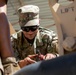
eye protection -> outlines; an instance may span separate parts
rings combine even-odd
[[[31,30],[32,32],[38,29],[39,26],[29,26],[25,27],[21,27],[22,30],[28,32]]]

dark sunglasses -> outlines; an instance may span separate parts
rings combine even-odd
[[[31,30],[32,31],[33,31],[37,30],[39,26],[28,26],[26,27],[21,27],[22,30],[28,32]]]

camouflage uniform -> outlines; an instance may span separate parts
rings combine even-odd
[[[45,55],[47,53],[57,53],[55,43],[54,42],[58,43],[57,42],[56,36],[53,32],[53,31],[45,29],[45,28],[40,27],[38,32],[36,36],[33,44],[31,44],[27,41],[22,32],[22,30],[20,30],[20,31],[16,33],[11,36],[12,44],[15,54],[15,55],[17,59],[18,60],[19,60],[23,59],[29,55],[36,54],[36,50],[40,50],[41,54]]]

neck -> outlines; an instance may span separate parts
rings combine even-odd
[[[35,38],[31,39],[29,39],[26,37],[25,37],[27,41],[31,44],[33,44]]]

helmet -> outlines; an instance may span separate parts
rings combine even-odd
[[[22,7],[21,6],[18,10],[19,18],[19,23],[21,27],[32,26],[39,25],[39,7],[35,5],[26,5]]]

